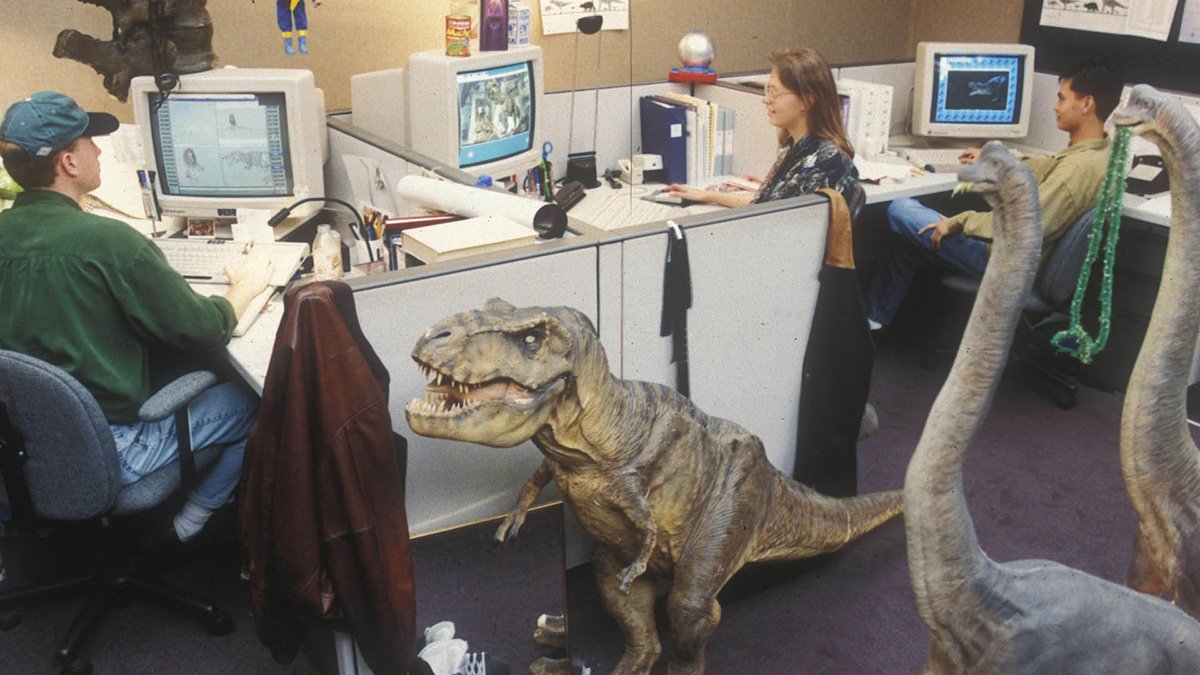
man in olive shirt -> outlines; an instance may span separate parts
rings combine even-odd
[[[173,418],[152,424],[139,421],[136,412],[149,396],[148,349],[159,344],[182,348],[214,347],[227,343],[239,317],[270,279],[270,265],[248,264],[227,271],[231,284],[223,298],[198,295],[166,262],[159,248],[124,222],[85,213],[80,206],[81,197],[100,186],[100,152],[91,137],[115,132],[119,123],[111,114],[83,112],[71,98],[54,92],[39,92],[9,107],[0,126],[0,156],[13,179],[25,189],[0,216],[0,347],[49,361],[78,379],[95,397],[110,424],[116,441],[123,483],[128,484],[177,459],[178,450]],[[183,542],[197,534],[214,510],[229,502],[239,477],[243,448],[257,411],[257,400],[230,382],[211,388],[190,404],[193,446],[229,444],[215,465],[203,476],[174,521],[175,535]]]
[[[1054,111],[1058,128],[1068,133],[1070,145],[1064,150],[1048,157],[1025,159],[1037,182],[1044,232],[1043,257],[1072,223],[1094,206],[1106,171],[1110,140],[1104,132],[1104,122],[1119,102],[1122,83],[1111,68],[1099,61],[1090,60],[1076,64],[1061,75]],[[890,324],[921,265],[933,264],[956,273],[981,278],[987,263],[992,235],[992,216],[990,212],[968,211],[947,217],[913,199],[893,200],[888,209],[889,226],[901,239],[894,242],[891,256],[876,271],[864,292],[867,314],[873,329]],[[959,158],[964,165],[973,162],[978,156],[978,148],[969,148]]]

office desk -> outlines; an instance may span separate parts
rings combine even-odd
[[[646,201],[640,197],[663,187],[657,184],[647,184],[635,186],[624,185],[615,189],[603,183],[600,187],[587,190],[587,196],[568,213],[571,217],[600,229],[610,231],[643,224],[722,210],[727,207],[706,204],[696,204],[685,207]],[[863,182],[867,204],[882,203],[905,197],[917,197],[951,191],[957,182],[957,175],[948,173],[926,173],[919,176],[913,176],[902,182],[890,182],[879,184]]]
[[[600,186],[586,191],[586,197],[573,207],[569,213],[571,217],[600,229],[610,231],[647,223],[657,222],[720,210],[726,207],[707,204],[698,204],[683,206],[650,201],[640,198],[666,186],[659,184],[628,185],[621,183],[619,188],[613,188],[603,181]]]
[[[261,311],[257,319],[248,331],[240,337],[232,338],[226,348],[230,363],[249,385],[261,396],[273,349],[275,337],[283,314],[284,306],[282,293],[277,293],[266,308]]]
[[[1124,390],[1142,345],[1158,293],[1170,230],[1170,193],[1164,193],[1148,199],[1128,194],[1123,197],[1123,212],[1114,270],[1110,340],[1107,347],[1083,372],[1096,384],[1107,389]],[[1200,381],[1200,342],[1191,361],[1189,385]],[[1094,271],[1090,297],[1097,297],[1098,271]],[[1090,301],[1087,310],[1097,311],[1095,303]]]
[[[865,182],[861,183],[866,194],[866,203],[871,204],[889,202],[896,199],[907,197],[918,197],[952,190],[958,181],[956,174],[948,173],[925,173],[919,176],[913,176],[902,182],[892,182],[880,184],[876,184]]]

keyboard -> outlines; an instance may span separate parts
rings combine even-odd
[[[627,193],[617,193],[601,197],[606,200],[586,221],[602,229],[610,230],[680,217],[688,214],[680,204],[661,203],[637,197],[632,197]]]
[[[930,165],[935,166],[957,165],[961,163],[958,158],[965,148],[903,148],[898,150],[906,160],[920,169]]]
[[[964,166],[958,158],[966,148],[896,148],[897,152],[909,162],[919,168],[932,167],[935,172],[956,172]],[[1019,159],[1025,156],[1015,148],[1008,148],[1011,154]]]
[[[169,265],[192,284],[228,284],[224,270],[225,266],[238,266],[252,251],[257,255],[267,254],[275,267],[269,286],[284,287],[292,278],[308,254],[309,244],[287,242],[257,243],[218,239],[201,240],[176,238],[153,239],[163,252]]]

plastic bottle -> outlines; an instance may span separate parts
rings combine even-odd
[[[337,280],[342,278],[343,271],[342,267],[341,240],[340,234],[327,224],[317,226],[317,234],[312,244],[313,280]]]

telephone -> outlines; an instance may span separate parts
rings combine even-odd
[[[1135,155],[1133,161],[1126,178],[1126,192],[1142,196],[1164,192],[1169,189],[1168,173],[1164,165],[1162,157],[1157,155]]]

